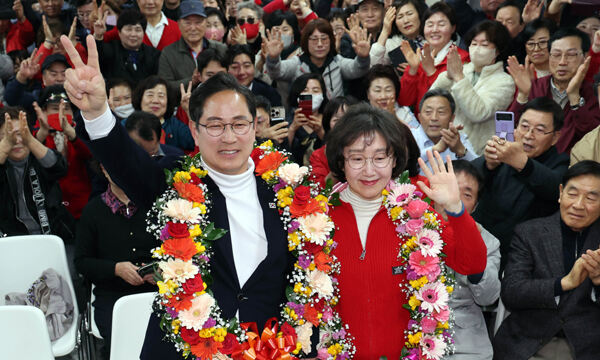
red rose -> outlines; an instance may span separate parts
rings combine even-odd
[[[293,336],[294,338],[297,336],[294,328],[286,322],[281,327],[281,331],[283,334],[283,336]]]
[[[301,207],[306,205],[311,196],[310,191],[310,187],[302,185],[300,185],[295,189],[294,194],[293,203],[296,205]]]
[[[260,161],[260,157],[264,154],[264,151],[261,149],[257,147],[258,148],[254,148],[250,155],[255,165]]]
[[[196,292],[200,292],[205,290],[204,285],[204,283],[200,274],[196,274],[194,278],[190,279],[189,279],[183,284],[183,288],[186,293],[191,294]]]
[[[220,350],[221,354],[229,355],[237,351],[240,346],[240,344],[237,339],[237,338],[234,334],[228,333],[225,338],[223,342],[223,346]]]
[[[305,242],[303,245],[303,249],[310,253],[314,255],[323,249],[323,245],[318,245],[311,242]]]
[[[185,238],[189,237],[189,233],[187,225],[183,223],[179,223],[169,222],[168,225],[168,231],[169,235],[173,238]]]
[[[192,184],[196,185],[201,184],[203,183],[201,179],[194,173],[190,173],[190,176],[191,178],[189,182]]]
[[[314,306],[316,308],[318,312],[322,313],[325,306],[325,302],[324,299],[321,299],[315,303]]]
[[[180,326],[180,333],[183,340],[191,345],[193,345],[198,344],[201,340],[200,335],[199,337],[199,332],[192,329],[188,329],[188,328],[182,326],[181,328]]]

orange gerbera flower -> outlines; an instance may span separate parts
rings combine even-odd
[[[175,182],[174,186],[180,196],[187,200],[194,202],[203,203],[205,199],[203,191],[199,186],[189,183]]]
[[[269,171],[273,171],[277,169],[283,161],[284,161],[288,158],[279,152],[271,152],[262,159],[259,162],[256,166],[255,171],[257,175],[261,175]]]
[[[316,327],[318,327],[319,323],[318,310],[314,307],[307,304],[305,304],[304,309],[304,318],[311,323]]]
[[[196,356],[202,360],[212,360],[213,355],[217,354],[219,350],[222,346],[222,343],[214,341],[212,337],[208,338],[204,338],[197,344],[191,346],[191,350],[192,354]]]
[[[293,202],[290,205],[290,212],[291,216],[296,218],[308,215],[317,212],[323,212],[319,202],[314,199],[309,199],[307,203],[303,206],[298,205]]]
[[[179,294],[178,295],[170,297],[166,306],[174,308],[177,312],[184,310],[186,310],[190,308],[192,304],[193,295],[189,295]],[[179,297],[179,299],[175,298]]]
[[[163,244],[163,248],[165,253],[181,260],[186,261],[190,260],[198,251],[194,242],[189,236],[185,238],[173,238],[166,240]]]
[[[332,262],[333,258],[330,256],[321,251],[315,255],[314,261],[317,269],[326,273],[330,271],[331,269],[330,263]]]

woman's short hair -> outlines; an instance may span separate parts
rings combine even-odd
[[[455,12],[452,7],[451,7],[443,1],[439,1],[426,10],[423,15],[421,22],[421,33],[423,33],[423,29],[426,21],[432,16],[437,13],[440,13],[446,16],[450,22],[451,26],[457,26],[457,21]],[[451,37],[452,41],[457,41],[456,28]]]
[[[330,43],[330,49],[329,54],[336,54],[335,39],[331,25],[327,20],[320,18],[308,22],[304,27],[301,34],[301,47],[304,53],[310,55],[308,47],[309,38],[315,30],[317,30],[325,34],[329,37]]]
[[[465,44],[469,46],[474,38],[480,33],[484,33],[488,41],[494,44],[497,50],[498,54],[496,58],[496,62],[500,61],[504,61],[508,58],[510,50],[510,42],[511,40],[510,35],[506,27],[497,21],[486,20],[479,23],[470,29],[465,36]]]
[[[129,25],[141,25],[142,28],[145,29],[147,24],[147,21],[144,15],[141,14],[138,10],[134,9],[127,9],[122,12],[119,16],[117,20],[117,28],[120,32],[124,26]]]
[[[358,100],[351,96],[339,96],[329,101],[323,112],[322,121],[322,125],[326,134],[330,131],[331,119],[337,112],[342,106],[347,110],[351,106],[358,103]]]
[[[246,8],[249,9],[253,11],[257,14],[258,19],[256,20],[261,21],[264,14],[264,12],[263,8],[257,5],[252,1],[245,1],[237,4],[237,8],[238,14],[242,9]]]
[[[386,153],[395,158],[395,165],[392,171],[392,178],[398,177],[406,168],[408,158],[408,154],[406,140],[406,136],[403,126],[395,116],[387,111],[375,108],[365,103],[361,103],[350,107],[329,134],[326,150],[326,155],[330,169],[334,176],[342,182],[346,181],[344,170],[345,159],[344,150],[362,136],[367,136],[371,137],[378,133],[386,141]]]
[[[173,112],[177,104],[176,92],[172,90],[166,80],[156,75],[152,75],[140,81],[137,86],[133,92],[132,97],[132,105],[135,110],[141,110],[141,104],[143,96],[146,90],[152,89],[158,85],[164,85],[166,89],[167,95],[167,102],[165,114],[163,116],[165,120],[173,116]]]
[[[372,82],[380,78],[385,78],[391,81],[394,86],[395,90],[395,95],[394,99],[398,99],[399,89],[400,85],[398,77],[395,72],[392,66],[390,65],[377,64],[372,66],[367,74],[364,79],[365,93],[368,93],[368,90]]]
[[[397,12],[402,7],[406,5],[411,4],[414,6],[417,12],[419,20],[421,21],[420,28],[420,34],[422,34],[422,20],[424,14],[428,8],[426,3],[422,0],[397,0],[392,3],[392,6],[396,8]],[[397,28],[395,18],[392,27],[391,36],[401,34],[400,30]]]
[[[313,79],[319,82],[322,90],[323,96],[323,101],[319,109],[319,113],[322,113],[328,103],[327,92],[323,78],[320,74],[314,73],[308,73],[301,75],[292,82],[289,89],[288,98],[288,105],[290,108],[294,108],[298,107],[298,97],[303,91],[306,87],[309,80]]]
[[[522,33],[524,41],[526,42],[534,36],[537,31],[546,28],[549,32],[550,38],[557,29],[555,22],[547,18],[539,18],[527,23]]]
[[[270,14],[266,18],[265,25],[266,29],[270,30],[273,26],[280,26],[285,20],[293,30],[294,36],[294,41],[297,45],[300,42],[301,36],[297,19],[294,13],[287,11],[277,10]]]

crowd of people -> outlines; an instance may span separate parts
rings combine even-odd
[[[328,210],[336,229],[334,254],[340,263],[338,311],[355,339],[356,359],[404,358],[412,320],[402,304],[409,300],[398,284],[415,280],[395,271],[403,265],[398,253],[398,227],[389,219],[382,195],[404,173],[442,219],[445,262],[458,284],[452,295],[454,352],[445,359],[596,359],[600,351],[596,326],[600,313],[600,2],[561,0],[254,0],[74,0],[16,0],[0,13],[0,96],[0,193],[0,235],[55,234],[64,240],[80,291],[89,294],[88,284],[93,284],[96,323],[105,342],[103,357],[109,354],[113,304],[124,295],[157,290],[154,274],[138,271],[152,262],[151,250],[161,244],[147,231],[147,212],[166,189],[164,170],[177,168],[184,157],[200,153],[214,199],[210,219],[228,231],[214,251],[212,289],[225,318],[258,323],[259,330],[267,319],[278,315],[291,265],[285,254],[289,242],[276,210],[264,195],[265,181],[256,175],[251,155],[254,144],[270,140],[300,166],[309,166],[311,182],[338,193],[341,204]],[[150,318],[141,359],[178,359],[182,350],[165,341],[157,317]],[[316,350],[318,331],[311,330],[313,347],[304,352],[308,358],[337,358]],[[483,316],[499,304],[509,312],[506,318]],[[408,359],[440,359],[431,347]]]

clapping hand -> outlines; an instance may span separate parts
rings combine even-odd
[[[541,12],[544,5],[544,1],[538,0],[528,0],[522,12],[522,18],[524,23],[528,23],[540,17]]]
[[[436,71],[434,58],[433,49],[429,43],[425,43],[423,46],[421,53],[422,57],[421,61],[421,65],[427,76],[432,76],[435,72]]]
[[[409,74],[413,75],[417,75],[418,68],[421,62],[421,50],[419,47],[416,52],[411,47],[409,41],[403,40],[400,46],[400,48],[410,67],[409,70]]]
[[[587,250],[581,257],[583,261],[583,266],[588,273],[589,278],[595,286],[600,286],[600,249],[595,250]]]
[[[81,110],[83,116],[87,119],[95,119],[104,113],[107,109],[107,97],[104,80],[100,70],[98,55],[95,41],[92,35],[88,35],[86,39],[88,51],[88,63],[84,64],[81,58],[72,43],[64,34],[60,39],[74,67],[66,70],[66,78],[64,87],[72,103]]]
[[[464,77],[463,68],[463,64],[457,50],[457,47],[454,45],[452,45],[447,56],[447,75],[448,79],[453,80],[451,81],[457,82],[461,81]]]
[[[247,40],[246,31],[241,29],[242,28],[238,25],[237,25],[233,28],[232,28],[229,35],[230,35],[231,44],[234,45],[236,44],[243,45],[247,44]]]
[[[74,141],[76,138],[76,132],[74,128],[68,120],[65,114],[65,112],[66,100],[61,100],[59,104],[59,118],[61,126],[63,132],[67,137],[69,141]]]
[[[448,168],[447,170],[441,155],[436,151],[432,154],[431,151],[427,151],[427,155],[430,167],[426,165],[422,158],[417,159],[423,172],[429,181],[430,186],[427,186],[423,181],[418,181],[418,185],[421,189],[432,201],[441,206],[446,210],[453,213],[458,213],[462,210],[462,206],[457,179],[454,172],[450,156],[448,155],[446,158]]]
[[[368,34],[367,30],[360,27],[357,27],[350,30],[350,36],[352,40],[353,48],[357,56],[363,58],[369,56],[372,35]]]
[[[508,65],[507,69],[509,73],[512,77],[518,89],[518,99],[522,101],[526,101],[528,97],[531,90],[532,84],[531,72],[530,71],[529,66],[534,66],[527,63],[525,66],[520,64],[519,63],[515,56],[509,56],[507,61]]]
[[[580,66],[579,66],[575,75],[568,83],[566,92],[571,106],[578,105],[580,98],[580,89],[585,77],[591,61],[591,57],[589,55]]]
[[[463,125],[456,126],[451,122],[448,129],[442,129],[441,132],[442,140],[453,153],[457,154],[463,154],[460,156],[464,156],[466,149],[460,138],[460,134],[459,131],[463,129]]]

